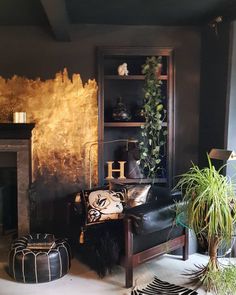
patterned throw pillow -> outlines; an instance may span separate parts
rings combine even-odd
[[[151,185],[137,184],[133,184],[135,185],[127,185],[125,186],[126,192],[126,196],[125,201],[126,205],[128,208],[138,206],[146,203],[147,199],[148,193],[151,187]]]
[[[148,194],[151,187],[151,184],[127,184],[115,183],[111,183],[111,189],[118,190],[124,190],[125,192],[125,207],[128,208],[129,208],[141,205],[146,203],[147,201]]]
[[[119,219],[123,217],[122,213],[124,208],[124,201],[125,195],[124,191],[119,191],[119,192],[111,190],[94,190],[92,191],[84,191],[83,193],[86,209],[86,214],[87,224],[90,224],[102,222],[109,220]]]

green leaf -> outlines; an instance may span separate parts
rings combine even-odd
[[[140,167],[147,172],[148,176],[155,177],[156,171],[160,170],[164,167],[160,167],[161,159],[164,155],[160,155],[160,146],[165,145],[166,143],[166,133],[167,135],[166,126],[163,130],[162,120],[166,119],[166,111],[163,102],[164,97],[162,96],[161,89],[162,81],[157,79],[156,74],[157,65],[162,63],[162,57],[157,57],[153,56],[147,58],[145,63],[142,67],[142,71],[145,76],[144,93],[144,105],[143,105],[145,120],[145,124],[141,128],[141,135],[142,139],[139,145],[140,151]]]
[[[163,109],[163,105],[161,104],[160,103],[157,107],[157,111],[161,111]]]

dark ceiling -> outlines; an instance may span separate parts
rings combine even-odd
[[[201,23],[208,22],[211,18],[223,13],[231,11],[234,5],[236,11],[236,1],[228,0],[109,0],[84,0],[80,1],[76,0],[67,0],[67,7],[70,18],[73,23],[93,23],[141,25],[195,25]]]
[[[77,24],[119,24],[142,25],[197,25],[209,22],[213,18],[218,15],[222,15],[228,18],[234,18],[236,15],[236,0],[63,0],[65,2],[66,12],[70,23]],[[41,0],[0,0],[0,25],[48,25],[48,18],[43,7]],[[55,12],[57,9],[57,2],[61,2],[62,0],[48,0],[46,1],[53,4]]]
[[[223,21],[232,20],[236,19],[236,0],[0,0],[0,25],[28,25],[51,26],[55,36],[59,40],[66,41],[70,41],[69,24],[99,24],[132,25],[190,25],[201,25],[209,23],[217,16],[223,16]]]

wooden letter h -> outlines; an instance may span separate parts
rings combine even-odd
[[[120,163],[120,168],[118,169],[113,169],[112,166],[114,162],[115,161],[107,161],[108,167],[108,176],[105,178],[109,180],[110,179],[114,179],[114,177],[112,175],[113,172],[120,172],[120,177],[119,175],[118,179],[126,179],[126,177],[124,175],[124,166],[126,162],[127,161],[118,161],[119,165]]]

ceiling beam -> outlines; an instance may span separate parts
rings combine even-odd
[[[47,16],[49,22],[56,39],[56,40],[61,41],[71,41],[71,38],[69,32],[69,20],[66,8],[65,0],[41,0],[41,3]]]

